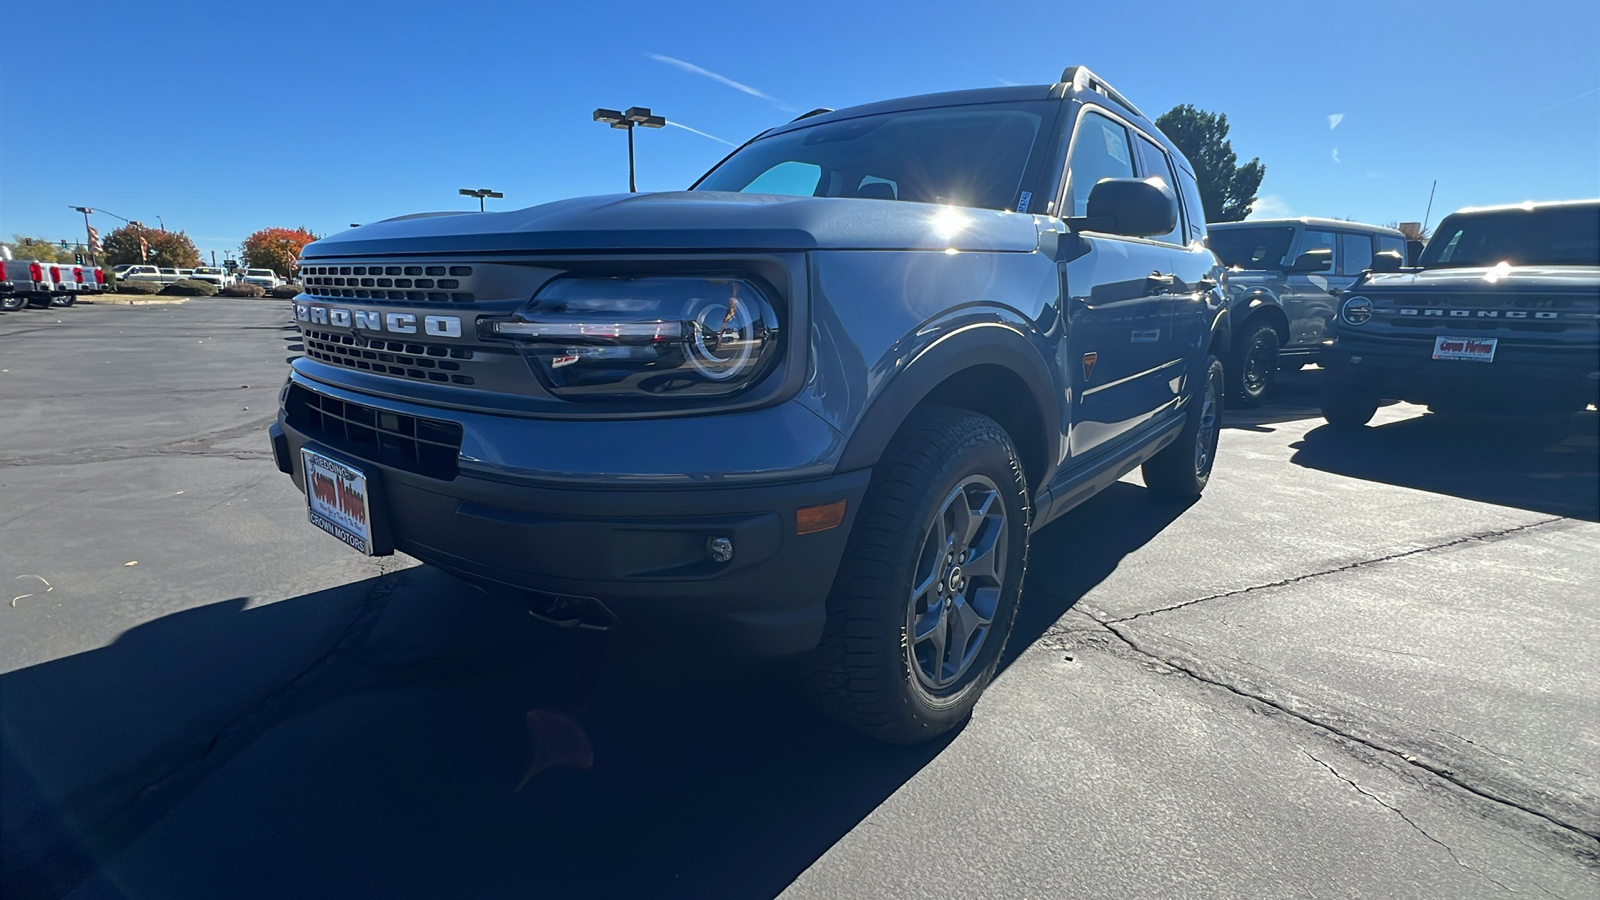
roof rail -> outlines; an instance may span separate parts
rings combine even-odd
[[[1143,113],[1108,83],[1084,66],[1067,66],[1061,77],[1061,83],[1071,86],[1076,89],[1087,89],[1097,91],[1140,117],[1145,117]]]
[[[831,108],[817,108],[802,114],[791,120],[791,122],[797,122],[804,119],[832,112],[835,111]]]

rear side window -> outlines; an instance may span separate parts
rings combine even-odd
[[[1129,178],[1135,176],[1127,129],[1105,116],[1089,111],[1081,115],[1069,158],[1069,202],[1073,217],[1086,217],[1089,193],[1095,184],[1106,178]]]
[[[1337,272],[1343,275],[1356,275],[1371,267],[1373,255],[1372,239],[1369,235],[1350,234],[1346,233],[1339,236],[1339,258]]]
[[[1178,194],[1178,183],[1166,154],[1161,147],[1140,136],[1136,140],[1141,166],[1142,177],[1157,177],[1172,190],[1175,198]],[[1184,244],[1182,216],[1180,215],[1172,231],[1165,235],[1153,237],[1154,240],[1179,245]]]

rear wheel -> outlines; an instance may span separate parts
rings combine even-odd
[[[1330,426],[1342,428],[1354,428],[1366,425],[1375,414],[1379,405],[1379,398],[1355,388],[1339,385],[1331,385],[1324,390],[1321,406],[1323,415]]]
[[[1215,356],[1208,356],[1206,366],[1206,377],[1197,383],[1189,402],[1188,420],[1176,440],[1143,464],[1142,471],[1147,488],[1161,495],[1187,500],[1199,497],[1207,485],[1214,463],[1220,428],[1221,402],[1225,384],[1223,365]]]
[[[1013,623],[1023,579],[1032,511],[1022,467],[1008,434],[992,419],[966,410],[938,408],[916,414],[886,450],[856,521],[828,603],[827,628],[810,662],[810,686],[819,703],[840,721],[876,739],[903,745],[925,742],[963,723],[993,676]]]
[[[0,295],[0,311],[10,312],[22,309],[27,304],[27,298],[21,295],[16,294]]]
[[[1229,375],[1232,397],[1246,406],[1252,406],[1262,401],[1269,393],[1276,380],[1280,365],[1279,359],[1280,337],[1273,325],[1265,320],[1247,324],[1247,332],[1235,350]]]
[[[72,306],[76,301],[76,294],[67,293],[65,294],[56,294],[51,297],[50,304],[53,307],[63,308]]]

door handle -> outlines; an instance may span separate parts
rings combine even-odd
[[[1158,293],[1167,291],[1174,287],[1177,277],[1171,273],[1164,274],[1154,270],[1146,279],[1147,290],[1151,293]]]

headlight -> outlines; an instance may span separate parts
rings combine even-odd
[[[509,318],[486,321],[488,336],[511,339],[552,394],[570,399],[723,397],[740,392],[770,372],[779,354],[779,319],[774,304],[754,282],[738,278],[665,276],[632,278],[566,277],[547,284],[530,303]]]
[[[1341,307],[1341,319],[1351,325],[1363,325],[1371,319],[1373,312],[1373,302],[1368,298],[1361,296],[1353,296],[1344,301]]]

